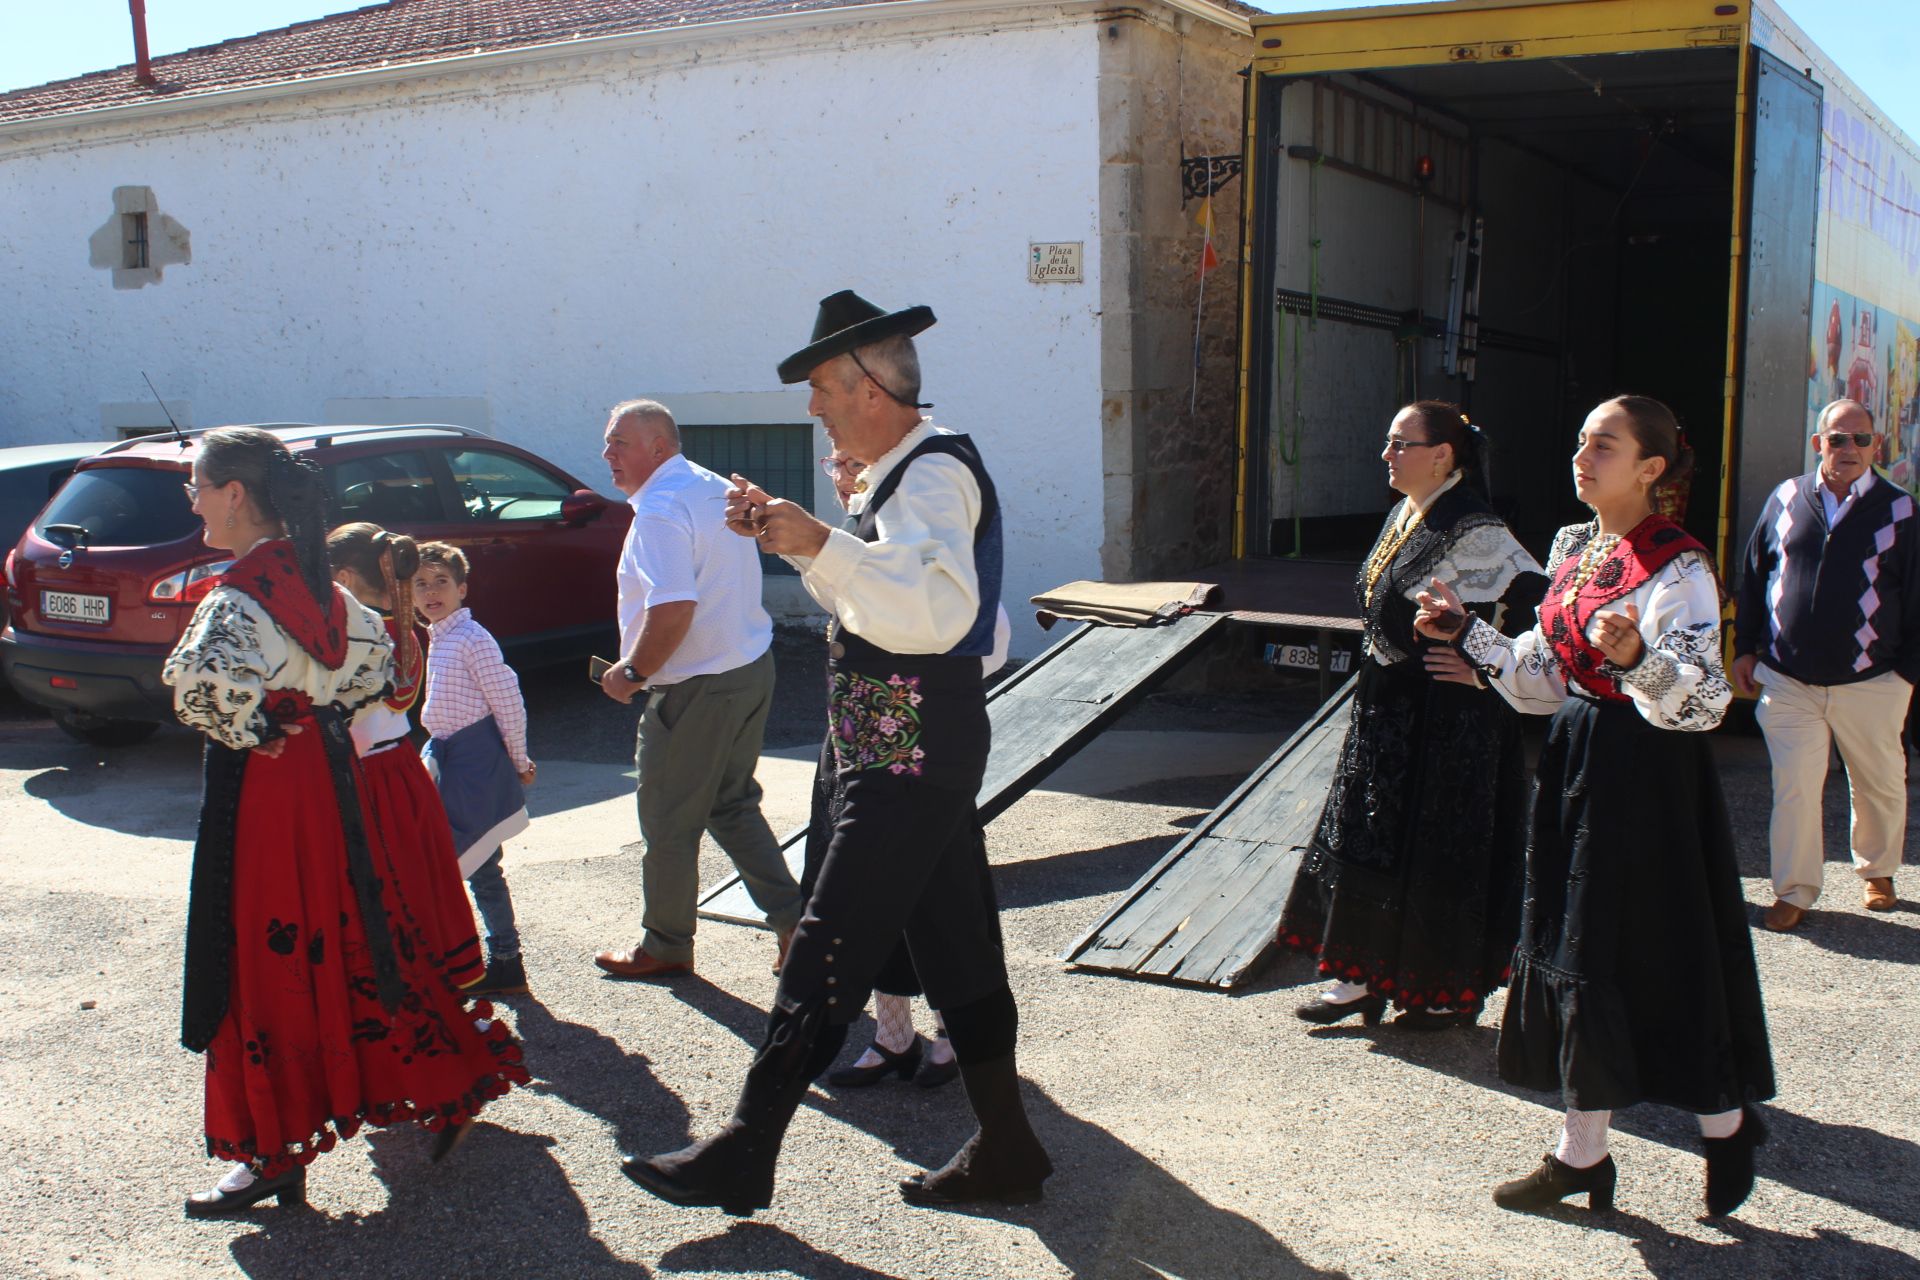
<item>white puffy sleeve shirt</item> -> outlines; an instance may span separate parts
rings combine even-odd
[[[962,640],[974,625],[980,606],[980,587],[973,556],[974,533],[982,510],[982,494],[969,467],[950,455],[934,454],[915,459],[877,515],[878,540],[869,544],[847,530],[833,529],[818,555],[790,558],[811,596],[847,628],[880,648],[897,653],[944,653]],[[849,515],[862,515],[867,495],[915,448],[932,434],[949,434],[926,419],[862,474],[869,487],[849,502]]]
[[[326,667],[280,628],[256,599],[230,586],[214,588],[199,604],[183,636],[162,667],[162,680],[173,688],[176,715],[182,723],[237,751],[259,746],[269,737],[268,719],[262,708],[268,691],[297,690],[319,705],[334,704],[349,713],[384,693],[392,673],[392,643],[379,616],[336,587],[346,602],[346,657],[338,669]]]
[[[1622,613],[1630,602],[1638,608],[1643,657],[1630,669],[1604,663],[1601,668],[1630,699],[1641,716],[1657,728],[1700,732],[1718,727],[1731,701],[1731,689],[1721,662],[1719,588],[1711,566],[1702,554],[1691,550],[1678,555],[1634,591],[1605,607]],[[1508,638],[1478,618],[1472,618],[1461,641],[1462,650],[1515,709],[1523,713],[1549,714],[1569,698],[1567,678],[1552,646],[1538,624],[1518,637]]]

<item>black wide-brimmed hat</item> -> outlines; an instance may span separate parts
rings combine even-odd
[[[889,337],[917,335],[937,322],[931,308],[923,305],[889,313],[850,290],[843,290],[820,301],[811,343],[780,362],[777,371],[780,382],[788,384],[806,381],[816,367],[835,357]]]

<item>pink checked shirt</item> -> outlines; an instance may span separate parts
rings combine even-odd
[[[504,663],[498,644],[487,630],[472,619],[470,609],[460,608],[431,626],[422,724],[433,737],[445,737],[493,715],[515,769],[523,774],[531,766],[526,747],[526,714],[516,674]]]

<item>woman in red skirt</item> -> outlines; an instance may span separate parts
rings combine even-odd
[[[384,696],[392,676],[391,643],[378,618],[333,585],[326,555],[322,478],[270,434],[254,429],[221,429],[194,440],[191,496],[208,544],[238,557],[199,607],[164,669],[180,720],[207,735],[205,785],[189,900],[182,1040],[206,1058],[205,1121],[208,1153],[234,1165],[215,1187],[187,1198],[188,1216],[219,1217],[271,1196],[283,1203],[304,1201],[306,1164],[363,1125],[416,1122],[433,1131],[441,1155],[485,1103],[527,1078],[516,1041],[482,1004],[469,1009],[389,896],[388,876],[371,846],[347,719],[363,704]]]
[[[362,798],[379,849],[389,861],[389,908],[423,936],[430,956],[458,988],[470,987],[483,977],[485,965],[448,821],[439,794],[410,738],[409,713],[420,697],[425,665],[425,644],[413,620],[411,582],[420,562],[415,540],[364,521],[336,527],[326,541],[335,581],[361,603],[380,613],[393,646],[393,675],[386,696],[365,704],[352,718],[351,732],[362,773]]]

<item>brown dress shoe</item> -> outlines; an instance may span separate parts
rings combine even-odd
[[[613,976],[626,979],[654,979],[668,977],[677,974],[694,972],[691,957],[684,961],[667,961],[654,957],[637,945],[628,950],[602,952],[595,956],[595,963],[599,968]]]
[[[1801,924],[1807,914],[1806,910],[1782,899],[1777,901],[1764,913],[1763,922],[1768,931],[1785,932],[1793,930]]]
[[[1899,903],[1894,891],[1892,876],[1868,878],[1864,884],[1864,905],[1867,910],[1881,912],[1894,911]]]

